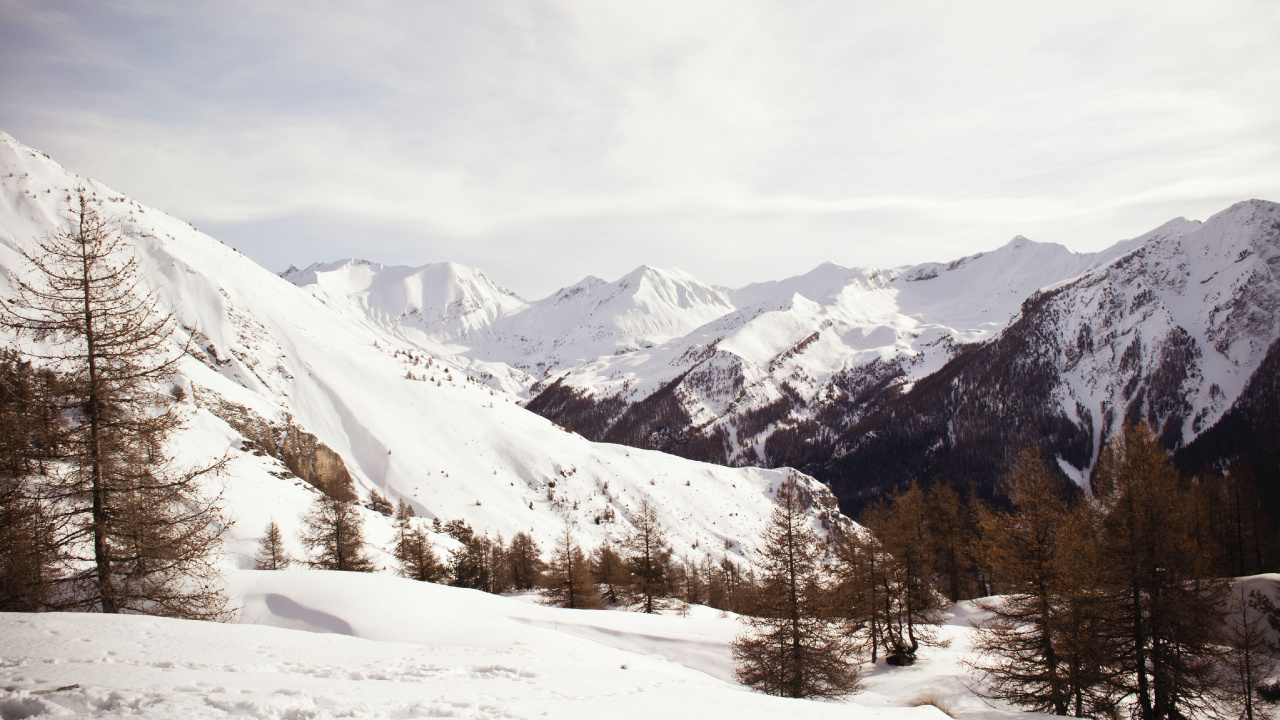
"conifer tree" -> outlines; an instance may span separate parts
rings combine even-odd
[[[836,547],[839,571],[837,584],[834,592],[835,614],[843,618],[845,630],[850,639],[852,649],[860,655],[868,656],[873,664],[878,658],[882,648],[889,653],[888,646],[883,643],[892,615],[892,598],[889,577],[891,560],[877,539],[866,528],[855,532],[847,532],[842,535]]]
[[[766,546],[763,552],[764,576],[761,583],[756,615],[744,617],[745,633],[733,642],[733,653],[737,666],[736,675],[741,682],[769,694],[800,698],[832,698],[846,696],[859,690],[858,671],[849,659],[850,649],[844,637],[825,613],[824,589],[820,572],[821,550],[814,535],[794,475],[784,481],[775,498],[777,504],[766,532]]]
[[[726,601],[724,609],[737,613],[749,613],[754,606],[755,596],[755,585],[753,571],[749,570],[745,572],[727,556],[722,558],[720,565],[721,575],[725,584]]]
[[[283,545],[283,535],[277,523],[271,519],[260,543],[255,559],[255,568],[259,570],[283,570],[292,564],[293,560]]]
[[[707,606],[722,610],[729,610],[728,584],[725,577],[725,572],[714,562],[710,556],[704,556],[699,571],[703,585],[704,602]]]
[[[431,541],[424,530],[414,524],[415,512],[404,500],[400,498],[394,511],[394,515],[397,537],[393,553],[397,561],[397,570],[402,577],[425,582],[436,582],[441,576],[443,571],[432,547]]]
[[[593,552],[590,559],[590,568],[593,581],[604,588],[602,599],[610,606],[625,602],[626,589],[630,582],[625,562],[606,541],[597,547]]]
[[[567,608],[600,609],[603,605],[598,588],[592,578],[586,557],[574,539],[570,522],[566,519],[563,531],[557,539],[551,562],[543,580],[544,585],[543,594],[545,603]]]
[[[1048,472],[1038,451],[1028,447],[1018,455],[1001,484],[1010,506],[1009,512],[979,511],[978,524],[981,531],[979,553],[1005,595],[978,604],[988,615],[979,622],[975,646],[980,658],[973,662],[987,696],[1002,699],[1030,710],[1061,715],[1093,716],[1116,709],[1104,666],[1117,648],[1105,640],[1112,635],[1094,589],[1099,579],[1091,561],[1098,551],[1083,544],[1094,537],[1087,504],[1071,511],[1061,489]]]
[[[1241,720],[1251,720],[1262,715],[1263,706],[1267,704],[1260,697],[1259,689],[1271,676],[1278,666],[1267,630],[1269,611],[1276,608],[1269,598],[1255,590],[1247,595],[1244,583],[1239,583],[1232,592],[1226,615],[1225,639],[1227,644],[1220,679],[1224,700]]]
[[[942,598],[933,586],[933,573],[930,563],[932,553],[927,526],[928,509],[923,492],[913,483],[907,490],[898,492],[868,508],[861,517],[861,523],[872,532],[884,553],[884,580],[886,588],[884,614],[884,622],[880,627],[880,642],[889,664],[904,665],[912,663],[920,646],[937,644],[936,628],[941,622]]]
[[[1192,489],[1196,505],[1201,508],[1208,531],[1217,541],[1215,568],[1220,575],[1237,577],[1261,573],[1270,567],[1270,559],[1274,554],[1275,534],[1264,511],[1251,463],[1236,460],[1225,474],[1207,474]]]
[[[1095,491],[1106,514],[1101,531],[1110,613],[1125,632],[1119,660],[1126,691],[1133,696],[1138,716],[1146,720],[1167,720],[1208,711],[1216,705],[1217,656],[1222,645],[1222,617],[1226,602],[1224,584],[1207,578],[1211,554],[1196,530],[1196,511],[1189,492],[1155,434],[1144,424],[1128,424],[1111,439],[1101,456],[1095,478]]]
[[[507,554],[508,561],[511,569],[511,575],[512,587],[517,591],[527,591],[539,586],[544,564],[540,557],[541,551],[537,543],[529,533],[521,531],[512,538]]]
[[[412,551],[414,527],[412,521],[416,514],[412,508],[401,497],[396,504],[393,515],[396,532],[396,540],[393,550],[393,555],[396,559],[402,575],[406,577],[413,577],[405,572],[405,567],[408,561],[408,557]]]
[[[971,571],[971,554],[972,534],[968,514],[957,493],[950,485],[936,480],[926,496],[926,530],[932,555],[930,563],[941,580],[940,587],[952,604],[973,596],[974,589]]]
[[[491,584],[489,542],[487,538],[473,532],[464,533],[461,547],[451,551],[449,563],[449,573],[452,585],[466,588],[488,590]]]
[[[632,590],[640,605],[640,610],[646,613],[656,613],[670,593],[670,551],[666,544],[663,529],[658,520],[656,508],[644,497],[633,519],[633,528],[626,541],[626,560],[632,584]]]
[[[676,585],[680,592],[680,600],[686,605],[698,605],[705,604],[705,584],[697,564],[689,560],[675,564]]]
[[[32,611],[57,608],[53,588],[60,576],[61,557],[56,544],[57,529],[51,512],[41,494],[40,477],[45,470],[45,461],[54,456],[63,421],[55,406],[55,379],[51,373],[40,373],[10,349],[0,349],[0,611]]]
[[[500,532],[493,540],[488,542],[487,547],[489,574],[488,583],[483,589],[493,594],[502,594],[510,591],[513,586],[513,575],[507,552],[507,546]]]
[[[403,541],[398,547],[398,569],[401,576],[407,578],[424,582],[438,582],[444,574],[444,570],[432,547],[432,542],[423,529],[415,527],[410,529],[405,535]]]
[[[318,493],[310,509],[302,518],[303,527],[300,538],[309,553],[308,564],[319,569],[360,572],[372,572],[377,569],[371,558],[367,555],[363,533],[363,521],[355,493],[346,488],[335,488],[332,494]]]
[[[159,295],[146,286],[131,248],[82,189],[70,206],[66,226],[40,240],[36,251],[22,253],[32,273],[15,279],[19,296],[0,311],[4,324],[39,341],[33,356],[61,376],[57,410],[68,423],[60,439],[65,464],[42,481],[44,498],[57,509],[55,545],[69,557],[59,591],[67,609],[145,613],[203,619],[226,619],[226,600],[219,582],[222,519],[218,497],[206,497],[201,487],[204,477],[222,471],[226,458],[199,468],[176,468],[164,450],[168,436],[182,424],[174,396],[167,391],[176,365],[186,349],[173,338],[176,324]]]
[[[54,542],[55,535],[51,520],[33,486],[24,479],[0,473],[0,612],[30,612],[47,609],[56,609],[53,587],[60,576],[60,556]]]

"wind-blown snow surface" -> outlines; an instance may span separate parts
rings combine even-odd
[[[868,668],[867,691],[841,703],[775,698],[733,683],[730,642],[740,629],[736,618],[695,606],[687,617],[547,608],[529,601],[383,576],[313,571],[237,571],[232,583],[242,608],[239,626],[144,617],[71,614],[0,614],[0,635],[6,639],[0,671],[1,717],[306,718],[350,717],[579,718],[767,718],[790,717],[924,720],[945,717],[932,707],[902,708],[926,689],[953,701],[963,718],[1027,717],[1020,713],[989,708],[966,690],[958,653],[969,647],[964,616],[942,633],[957,640],[951,649],[928,650],[913,669]]]
[[[547,546],[569,517],[584,547],[623,537],[642,497],[654,502],[678,557],[731,556],[750,558],[773,506],[771,496],[787,473],[773,470],[735,470],[624,447],[592,443],[520,408],[512,395],[473,379],[452,356],[406,355],[412,344],[361,314],[340,312],[180,220],[136,203],[97,182],[75,176],[53,161],[0,133],[0,264],[8,273],[25,272],[19,252],[60,224],[68,193],[81,186],[119,220],[122,233],[133,243],[146,278],[172,305],[182,328],[177,343],[191,337],[193,350],[180,366],[189,426],[174,446],[189,463],[229,452],[236,456],[225,479],[227,505],[238,522],[229,530],[230,548],[242,567],[250,565],[254,545],[271,517],[279,521],[294,554],[297,520],[314,493],[272,459],[241,451],[243,438],[209,410],[220,405],[236,404],[265,419],[288,418],[341,454],[363,495],[376,488],[393,499],[404,498],[423,518],[465,519],[479,531],[506,536],[529,530]],[[424,271],[396,280],[418,302],[454,308],[455,290],[423,279]],[[369,539],[386,548],[393,533],[387,520],[370,512]],[[805,480],[817,502],[813,516],[834,505],[825,487]],[[450,327],[466,329],[475,308],[458,305]],[[367,309],[386,308],[388,280],[380,300]],[[493,302],[516,302],[496,289]],[[357,277],[342,288],[349,293],[361,282]],[[476,287],[492,285],[477,273]],[[0,293],[13,292],[6,281]]]

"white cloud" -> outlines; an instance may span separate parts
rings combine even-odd
[[[410,262],[449,259],[478,263],[523,292],[537,294],[587,273],[618,274],[642,262],[681,266],[713,282],[734,283],[800,271],[819,261],[886,264],[950,257],[999,245],[1016,232],[1086,250],[1144,231],[1174,215],[1201,216],[1247,196],[1280,199],[1280,9],[1268,2],[1040,3],[669,1],[646,3],[600,1],[375,3],[89,3],[58,5],[0,0],[1,128],[146,202],[220,231],[272,267],[342,254]]]

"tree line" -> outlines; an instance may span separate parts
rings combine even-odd
[[[500,593],[539,591],[548,604],[577,609],[626,608],[652,613],[698,604],[733,612],[747,612],[755,605],[755,572],[725,557],[716,562],[706,555],[700,562],[675,558],[654,505],[644,498],[635,509],[631,531],[617,543],[604,542],[589,550],[580,545],[569,519],[546,552],[530,532],[517,532],[509,541],[478,532],[462,519],[425,521],[402,499],[391,512],[396,532],[393,550],[394,570],[404,578]],[[257,570],[281,570],[296,564],[327,570],[370,572],[381,570],[364,538],[363,519],[354,489],[348,487],[322,488],[301,520],[299,539],[307,554],[295,559],[286,551],[283,532],[274,520],[267,526],[254,559]],[[437,555],[433,535],[453,538],[455,546],[444,558]]]
[[[1231,576],[1268,569],[1271,532],[1262,517],[1248,470],[1196,478],[1181,476],[1157,437],[1145,424],[1131,424],[1114,436],[1103,451],[1090,494],[1059,482],[1035,449],[1023,450],[999,484],[1002,503],[965,502],[949,487],[936,485],[927,492],[914,485],[870,506],[860,517],[861,528],[821,543],[810,533],[793,488],[783,487],[771,525],[754,612],[745,620],[749,630],[735,645],[740,679],[767,692],[798,697],[839,697],[859,690],[858,666],[882,657],[890,665],[912,664],[921,646],[943,644],[938,628],[953,601],[976,597],[974,654],[967,661],[979,693],[1028,710],[1075,717],[1174,720],[1182,718],[1254,717],[1264,705],[1280,700],[1274,657],[1280,650],[1269,640],[1280,628],[1280,615],[1268,594],[1233,587]]]

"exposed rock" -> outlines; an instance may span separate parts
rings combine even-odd
[[[295,423],[291,415],[281,412],[273,419],[269,420],[242,405],[230,402],[219,395],[205,388],[194,386],[194,397],[198,406],[207,410],[226,422],[250,442],[253,448],[279,460],[294,474],[328,495],[354,496],[353,480],[341,456]],[[247,443],[245,450],[252,449]]]

